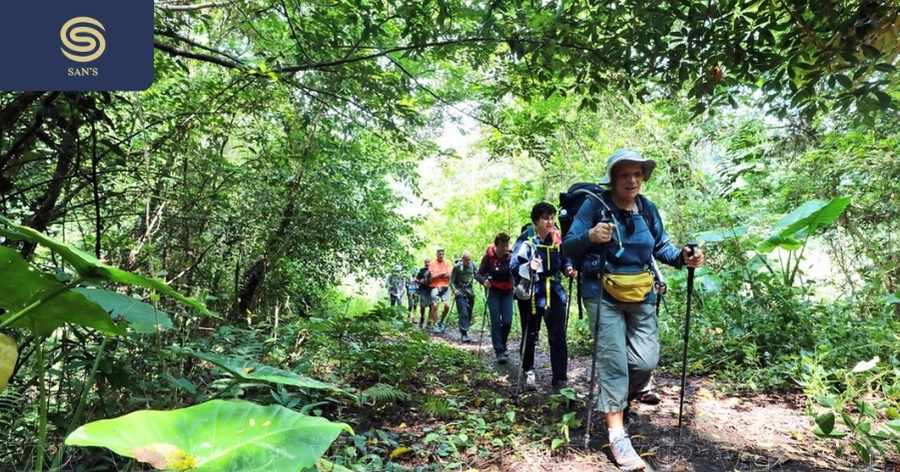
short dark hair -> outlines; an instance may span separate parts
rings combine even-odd
[[[548,216],[555,215],[557,212],[556,208],[551,204],[547,202],[541,202],[533,206],[531,213],[531,220],[533,223],[536,222],[543,217]]]
[[[508,245],[510,240],[510,236],[507,234],[503,232],[501,232],[496,235],[494,239],[494,245],[497,246],[504,245]]]

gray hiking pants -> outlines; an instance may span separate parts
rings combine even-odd
[[[456,296],[456,301],[458,316],[460,333],[463,335],[467,334],[470,328],[472,319],[472,311],[474,304],[474,295],[470,295],[460,292]]]
[[[598,397],[597,410],[606,413],[623,411],[628,403],[628,399],[644,389],[650,380],[652,372],[656,367],[659,359],[659,348],[658,329],[654,303],[615,303],[601,299],[584,299],[585,305],[589,315],[590,327],[594,330],[595,316],[600,316],[597,352],[597,377],[600,393]]]

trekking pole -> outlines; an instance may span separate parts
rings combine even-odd
[[[596,385],[596,376],[597,354],[599,343],[598,337],[599,329],[599,321],[600,315],[599,308],[594,315],[595,317],[593,325],[593,348],[591,368],[591,375],[589,385],[589,391],[587,404],[586,421],[586,427],[584,443],[584,448],[588,450],[592,426],[592,421],[594,393]],[[603,285],[601,280],[600,289],[600,296],[599,300],[602,300],[603,294]]]
[[[572,294],[573,278],[570,278],[569,280],[567,296],[568,296],[564,318],[564,336],[567,332],[568,324],[568,319],[569,317],[572,298]]]
[[[484,334],[485,321],[487,316],[488,308],[488,304],[489,288],[484,286],[484,307],[479,336],[478,349],[478,355],[480,358],[481,354]]]
[[[576,298],[578,313],[578,319],[581,320],[583,316],[582,290],[583,286],[583,276],[581,271],[579,270],[577,277],[576,288],[578,294]]]
[[[687,292],[686,311],[684,333],[684,340],[682,360],[682,366],[681,385],[679,411],[678,419],[679,439],[682,431],[683,408],[686,379],[687,359],[690,323],[691,307],[694,278],[694,272],[696,270],[692,267],[688,267]],[[690,243],[686,246],[688,255],[692,255],[696,249],[697,243]]]

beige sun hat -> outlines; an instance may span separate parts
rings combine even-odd
[[[615,151],[607,160],[606,173],[601,179],[599,183],[602,185],[609,185],[612,180],[612,172],[615,166],[624,163],[632,163],[640,165],[643,171],[645,181],[649,180],[652,173],[656,166],[656,161],[645,158],[637,151],[623,148]]]

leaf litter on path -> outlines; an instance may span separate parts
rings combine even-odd
[[[685,426],[680,435],[677,426],[680,379],[657,371],[655,375],[656,388],[663,400],[657,405],[633,404],[628,428],[636,449],[655,471],[703,472],[712,471],[785,471],[814,472],[863,470],[864,466],[847,457],[839,457],[828,444],[816,441],[811,432],[814,421],[803,413],[803,399],[799,393],[763,393],[748,395],[731,394],[718,389],[711,379],[689,377],[685,402]],[[516,472],[537,471],[618,471],[609,455],[605,427],[601,419],[595,416],[590,450],[583,450],[584,428],[574,429],[568,446],[551,453],[548,441],[519,444],[479,469]],[[517,378],[518,354],[515,350],[519,340],[510,340],[511,354],[508,365],[500,365],[495,362],[489,339],[479,350],[477,338],[473,343],[462,343],[456,333],[449,332],[438,338],[451,345],[475,354],[480,351],[482,360],[498,373],[498,380],[512,388]],[[537,392],[527,393],[530,402],[546,402],[552,393],[550,386],[549,357],[546,352],[546,340],[541,340],[536,348],[535,363],[539,386]],[[578,356],[569,358],[569,387],[575,389],[582,400],[587,397],[590,357]]]

